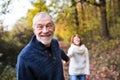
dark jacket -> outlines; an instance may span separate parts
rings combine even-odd
[[[64,80],[63,69],[62,63],[61,60],[61,49],[59,47],[57,40],[53,39],[52,39],[50,48],[48,50],[40,41],[39,43],[36,39],[36,36],[33,36],[31,40],[26,46],[24,49],[23,47],[23,49],[18,56],[17,65],[16,64],[17,76],[17,80]],[[63,52],[62,57],[64,54]]]

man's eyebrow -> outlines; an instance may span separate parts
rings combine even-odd
[[[41,24],[35,24],[38,25],[43,25]]]

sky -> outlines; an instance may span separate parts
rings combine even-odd
[[[4,26],[7,26],[7,30],[11,30],[13,26],[16,22],[16,21],[22,17],[25,17],[27,13],[28,9],[34,8],[33,7],[30,2],[31,1],[33,1],[31,0],[12,0],[12,4],[7,8],[11,10],[11,11],[5,15],[3,15],[1,16],[0,14],[0,19],[2,19],[4,20],[3,23]],[[46,4],[47,6],[50,2],[50,0],[46,0]],[[1,5],[3,1],[9,1],[7,0],[0,0],[0,5]],[[32,0],[34,1],[36,1],[36,0]]]
[[[11,9],[10,13],[8,13],[5,15],[0,16],[0,19],[3,19],[4,20],[3,23],[4,26],[8,26],[7,29],[10,30],[11,30],[13,25],[14,25],[16,21],[22,17],[25,17],[27,13],[27,10],[31,8],[33,8],[33,7],[30,2],[29,0],[13,0],[12,5],[9,6],[8,9]],[[0,0],[0,2],[1,2],[1,1]]]

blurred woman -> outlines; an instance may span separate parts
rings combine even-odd
[[[67,54],[69,57],[70,58],[69,69],[70,80],[89,80],[89,76],[90,72],[89,67],[89,56],[87,47],[82,43],[81,37],[77,34],[76,34],[72,36],[71,39],[71,45],[69,49],[68,50],[68,54]]]

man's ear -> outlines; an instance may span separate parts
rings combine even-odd
[[[32,29],[33,33],[36,33],[33,31],[35,31],[33,27]]]

